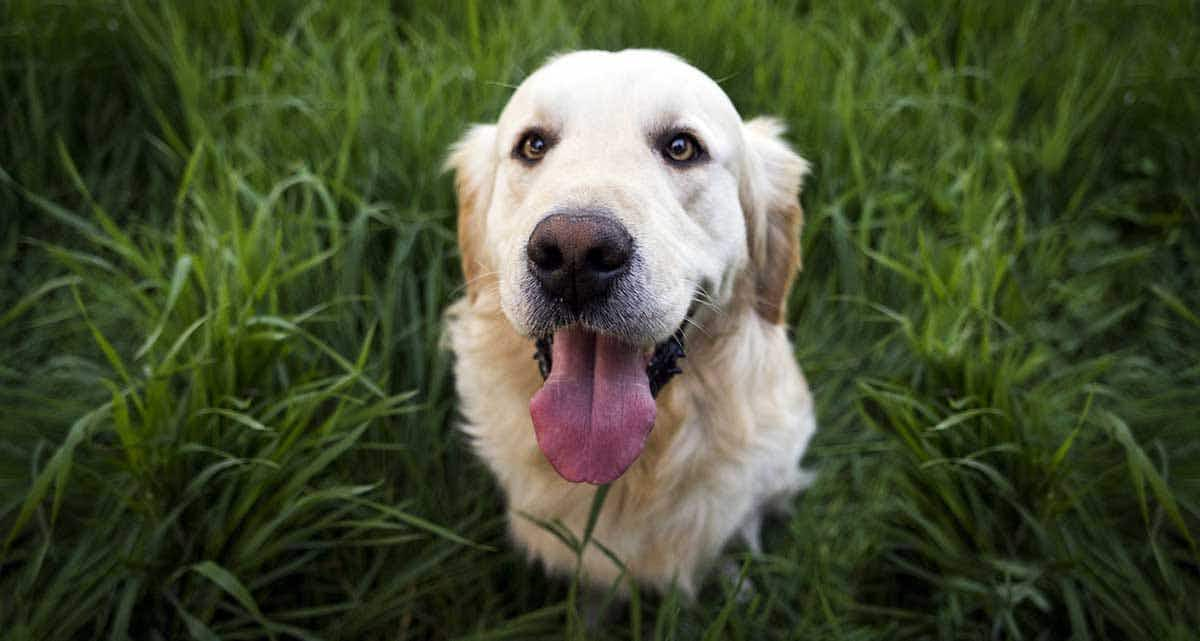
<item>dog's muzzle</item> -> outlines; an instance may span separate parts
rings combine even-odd
[[[636,335],[647,319],[647,311],[621,292],[626,275],[638,261],[632,236],[616,218],[604,209],[559,211],[549,214],[534,227],[526,246],[530,293],[539,303],[535,335],[539,335],[535,357],[545,383],[530,401],[530,413],[539,447],[557,472],[568,481],[601,484],[618,479],[640,454],[657,417],[656,395],[679,370],[678,360],[684,357],[683,324],[648,355]]]

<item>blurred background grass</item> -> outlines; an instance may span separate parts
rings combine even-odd
[[[528,566],[505,540],[501,496],[456,431],[448,355],[439,348],[440,310],[460,293],[451,182],[439,169],[446,148],[470,122],[494,120],[514,85],[552,53],[575,48],[659,47],[677,52],[720,81],[744,115],[776,114],[788,121],[791,141],[817,168],[806,189],[805,267],[791,301],[797,353],[816,391],[820,430],[806,462],[821,474],[791,518],[768,529],[766,555],[741,559],[758,591],[742,604],[714,580],[695,605],[642,593],[593,638],[654,639],[1192,639],[1200,627],[1200,267],[1200,4],[1193,2],[926,3],[472,2],[52,2],[9,0],[0,6],[0,595],[0,636],[6,639],[130,638],[517,639],[574,637],[567,586]]]

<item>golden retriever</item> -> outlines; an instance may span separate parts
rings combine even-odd
[[[659,51],[627,50],[619,52],[581,51],[555,57],[518,86],[495,124],[473,126],[452,149],[446,165],[456,173],[458,233],[467,293],[447,310],[447,340],[456,357],[455,374],[465,431],[507,495],[511,535],[552,572],[573,572],[577,558],[565,544],[525,515],[563,523],[579,536],[585,527],[596,484],[612,483],[593,537],[622,560],[636,581],[661,590],[675,585],[690,595],[729,540],[739,533],[754,551],[764,511],[784,508],[811,479],[798,464],[815,427],[811,396],[784,329],[785,302],[798,262],[799,190],[808,165],[781,140],[782,125],[766,117],[744,122],[717,83],[676,56]],[[620,569],[593,545],[583,555],[584,575],[592,586],[611,585]]]

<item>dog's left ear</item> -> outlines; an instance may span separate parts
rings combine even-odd
[[[781,137],[785,128],[779,120],[760,116],[743,124],[745,147],[745,163],[739,191],[741,203],[746,220],[751,274],[754,290],[754,305],[758,314],[770,323],[779,324],[785,320],[786,302],[792,280],[800,265],[799,236],[803,218],[799,197],[803,177],[808,173],[809,163],[794,152]]]
[[[496,138],[496,125],[473,125],[461,139],[452,146],[443,168],[454,172],[458,206],[457,235],[468,299],[473,301],[482,287],[481,280],[487,272],[489,261],[484,243],[485,217],[490,206],[495,173],[495,163],[493,149]]]

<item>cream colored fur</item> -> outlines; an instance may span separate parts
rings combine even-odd
[[[661,52],[633,50],[616,53],[580,52],[555,58],[518,87],[496,125],[476,125],[453,149],[447,164],[456,172],[459,201],[459,234],[468,294],[447,310],[447,339],[456,357],[455,372],[465,431],[507,495],[511,534],[520,545],[554,572],[574,571],[575,558],[570,548],[522,514],[562,522],[578,535],[584,528],[596,487],[563,481],[537,447],[528,402],[541,385],[529,331],[529,306],[519,286],[527,265],[522,253],[533,226],[553,208],[605,207],[631,232],[646,267],[630,278],[648,313],[629,330],[648,348],[680,327],[699,290],[699,312],[688,323],[683,371],[657,397],[658,414],[644,452],[612,486],[593,537],[617,555],[638,581],[664,590],[674,583],[690,594],[725,545],[739,532],[755,550],[763,511],[785,508],[810,479],[798,463],[815,428],[811,396],[783,327],[784,302],[798,261],[799,187],[808,165],[778,138],[783,129],[770,118],[743,123],[725,94],[705,75],[675,57]],[[711,158],[684,170],[664,162],[650,134],[661,129],[693,131]],[[557,140],[541,163],[532,168],[511,157],[513,147],[530,125],[554,131]],[[605,587],[618,577],[618,568],[593,545],[584,555],[585,577]]]

